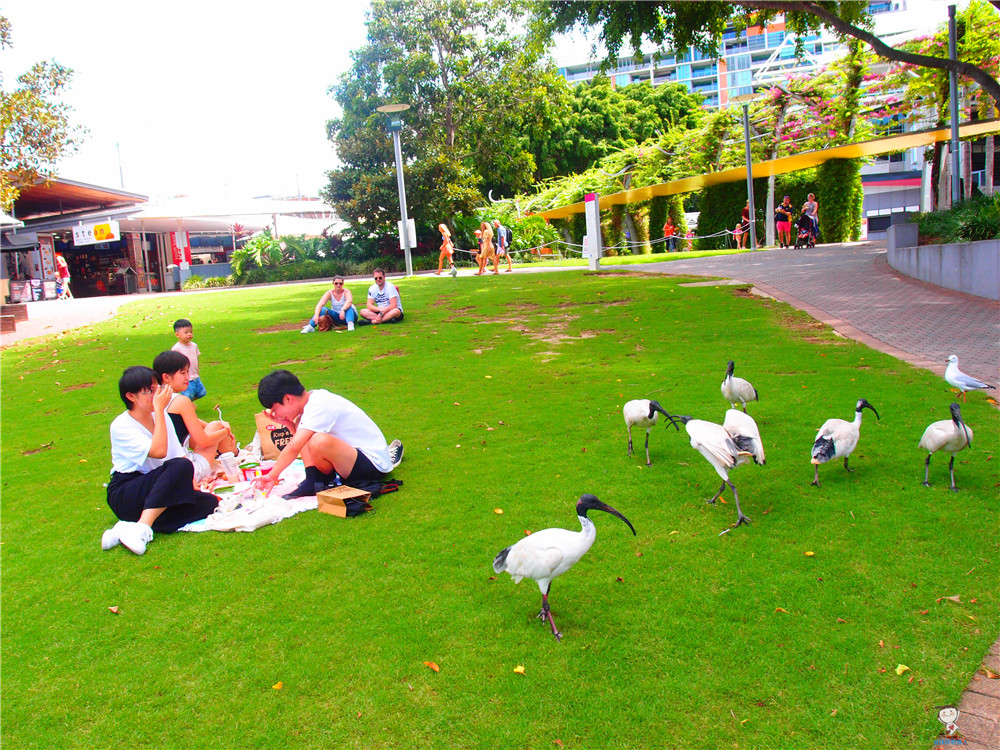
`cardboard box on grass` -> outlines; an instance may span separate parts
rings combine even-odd
[[[343,518],[347,518],[347,509],[345,501],[349,499],[356,499],[366,504],[369,511],[372,507],[368,501],[371,493],[344,485],[317,492],[318,511]]]

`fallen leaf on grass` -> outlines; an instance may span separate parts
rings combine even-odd
[[[837,709],[833,709],[830,714],[831,717],[837,715]]]
[[[532,532],[529,530],[525,529],[524,531],[524,535],[526,536],[530,536]]]
[[[460,406],[460,403],[458,402],[454,402],[453,405],[458,406]]]
[[[621,577],[616,577],[616,581],[619,582],[624,582],[624,579]]]
[[[878,643],[878,644],[880,648],[884,648],[884,640],[880,640]]]
[[[362,714],[363,713],[359,711],[357,714],[357,718],[361,718]]]
[[[671,535],[679,533],[679,532],[675,530],[668,533],[670,534],[667,535]]]
[[[119,612],[119,607],[117,606],[109,606],[108,609],[111,613],[116,614],[120,613]]]
[[[847,622],[845,619],[838,617],[837,620],[838,623],[842,623],[842,624]]]
[[[55,441],[51,441],[51,442],[44,444],[37,448],[25,451],[22,451],[22,455],[33,455],[49,449],[53,447]]]
[[[957,603],[962,603],[959,595],[954,595],[952,596],[946,596],[940,597],[936,599],[936,603],[940,603],[943,600],[951,601]]]
[[[775,608],[775,613],[783,613],[788,614],[789,612],[783,608],[779,607]]]
[[[881,674],[883,674],[887,672],[887,669],[883,667],[884,668],[879,668],[878,671]]]
[[[1000,679],[1000,674],[996,673],[989,669],[981,666],[980,671],[981,672],[990,679]]]
[[[500,508],[495,508],[493,512],[498,515],[501,515],[505,512]]]
[[[804,555],[808,557],[812,557],[816,555],[815,554],[813,551],[806,551],[805,550]]]
[[[424,661],[423,664],[435,672],[440,672],[440,667],[436,663],[428,661]]]
[[[909,667],[903,664],[898,664],[896,668],[895,667],[896,674],[901,676],[905,672],[910,670]]]
[[[283,687],[283,683],[280,681],[273,685],[272,684],[272,689],[277,690],[281,690]]]
[[[925,615],[929,613],[929,610],[923,610],[918,612],[921,615]]]
[[[524,666],[520,665],[517,665],[513,670],[513,672],[520,674],[525,674],[525,670]]]
[[[563,743],[560,739],[555,739],[552,743],[561,748],[564,747]]]

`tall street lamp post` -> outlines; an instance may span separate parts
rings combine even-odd
[[[401,222],[400,239],[404,251],[407,277],[413,275],[409,227],[403,171],[400,138],[400,133],[402,125],[401,113],[410,108],[408,104],[399,103],[380,106],[376,110],[387,115],[389,119],[389,128],[393,138],[398,191],[401,215]]]
[[[760,95],[755,93],[751,93],[734,97],[730,100],[741,103],[743,110],[743,117],[747,182],[748,199],[750,216],[750,227],[749,250],[757,249],[755,205],[753,187],[752,162],[750,138],[749,119],[748,108],[751,101],[757,99]]]

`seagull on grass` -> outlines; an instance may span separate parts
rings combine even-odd
[[[995,386],[986,383],[966,374],[959,369],[957,355],[951,354],[947,360],[947,366],[944,377],[948,383],[961,392],[963,403],[967,400],[966,393],[971,390],[978,390],[995,389]]]

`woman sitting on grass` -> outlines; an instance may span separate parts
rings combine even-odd
[[[187,458],[165,410],[174,392],[169,386],[159,387],[157,373],[149,367],[134,366],[125,370],[119,381],[119,394],[127,409],[112,422],[110,430],[113,468],[107,490],[107,503],[120,521],[102,535],[102,548],[108,551],[120,543],[135,554],[143,555],[155,532],[170,533],[191,522],[205,518],[217,508],[218,497],[195,490],[193,484],[194,465]]]

